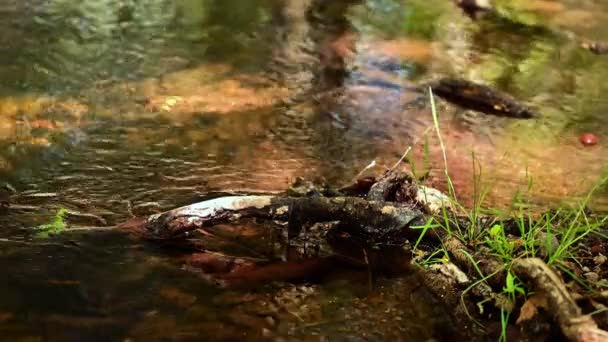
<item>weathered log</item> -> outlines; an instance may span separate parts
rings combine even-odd
[[[344,227],[348,227],[348,233],[363,237],[370,243],[389,243],[393,238],[403,242],[409,226],[413,224],[421,224],[425,222],[425,217],[421,211],[392,203],[371,201],[356,197],[323,197],[319,196],[307,197],[243,196],[223,197],[186,206],[151,216],[146,219],[128,222],[120,227],[134,231],[149,239],[178,239],[187,237],[189,232],[198,229],[245,218],[259,218],[289,222],[289,236],[298,235],[304,224],[329,221],[341,221]]]
[[[490,87],[465,80],[459,79],[442,79],[429,84],[434,93],[448,101],[456,104],[462,107],[500,116],[523,119],[533,118],[536,115],[528,108],[509,95],[494,90]]]

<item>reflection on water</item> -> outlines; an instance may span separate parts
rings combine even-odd
[[[583,195],[605,173],[608,102],[603,100],[608,72],[607,60],[579,48],[580,38],[608,40],[605,22],[606,4],[559,2],[560,6],[546,7],[546,1],[532,1],[504,13],[513,21],[473,23],[447,1],[310,1],[168,0],[125,1],[7,0],[0,5],[0,172],[8,190],[0,192],[0,201],[8,199],[14,207],[0,217],[2,238],[20,239],[30,235],[33,226],[48,222],[59,206],[70,209],[69,224],[91,226],[119,224],[133,215],[145,215],[199,200],[214,192],[266,192],[283,190],[297,175],[338,184],[346,182],[374,159],[382,166],[391,166],[409,145],[414,145],[411,165],[420,172],[431,166],[430,182],[443,187],[442,157],[435,137],[423,134],[432,124],[427,96],[413,91],[411,85],[441,76],[456,76],[493,85],[532,105],[542,116],[536,120],[518,121],[466,111],[440,101],[439,106],[450,171],[461,200],[472,200],[472,150],[481,164],[483,181],[491,187],[489,203],[503,207],[530,176],[536,184],[531,195],[539,208]],[[181,330],[185,339],[211,334],[213,324],[226,330],[248,321],[252,332],[261,327],[284,337],[287,331],[241,314],[229,305],[217,316],[208,309],[221,304],[205,299],[217,289],[206,288],[192,275],[181,273],[171,259],[122,239],[78,238],[79,248],[10,245],[0,262],[12,275],[0,297],[0,321],[13,322],[6,334],[76,340],[101,326],[109,328],[108,339],[120,336],[166,336],[166,329]],[[596,133],[600,144],[590,148],[581,147],[577,139],[582,132]],[[160,292],[174,302],[197,300],[176,311],[158,298]],[[51,328],[57,322],[81,332],[71,337]],[[335,290],[315,287],[312,303],[324,305],[323,291]],[[606,190],[593,202],[599,209],[608,207]],[[314,314],[302,323],[323,326]],[[357,324],[344,334],[358,334]],[[192,322],[213,322],[202,327]],[[35,312],[30,320],[24,312]],[[179,281],[181,289],[170,288]]]

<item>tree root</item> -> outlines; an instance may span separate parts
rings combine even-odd
[[[528,280],[533,284],[537,291],[542,292],[547,296],[549,304],[550,310],[554,315],[560,327],[562,332],[570,341],[585,342],[593,342],[608,341],[608,332],[601,330],[589,315],[583,315],[581,310],[569,293],[565,285],[558,275],[546,264],[540,259],[536,258],[516,259],[512,265],[512,270],[520,277]]]

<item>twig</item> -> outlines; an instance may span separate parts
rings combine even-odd
[[[353,178],[351,181],[355,181],[357,179],[366,171],[371,168],[372,168],[376,166],[376,160],[374,160],[371,162],[355,176]]]
[[[413,144],[409,146],[408,147],[397,162],[388,170],[391,171],[392,171],[401,164],[401,163],[407,156],[411,150],[413,145],[414,146],[417,145],[420,140],[420,138],[414,140]],[[423,133],[421,137],[423,137],[433,128],[431,127],[427,127]]]

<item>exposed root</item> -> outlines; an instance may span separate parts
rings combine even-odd
[[[547,296],[550,309],[558,323],[562,332],[570,341],[585,342],[593,342],[608,341],[608,332],[601,330],[589,315],[583,315],[581,310],[573,299],[565,285],[558,275],[547,265],[541,259],[535,258],[516,259],[512,265],[512,270],[520,277],[528,280],[532,282],[537,291],[542,292]]]

